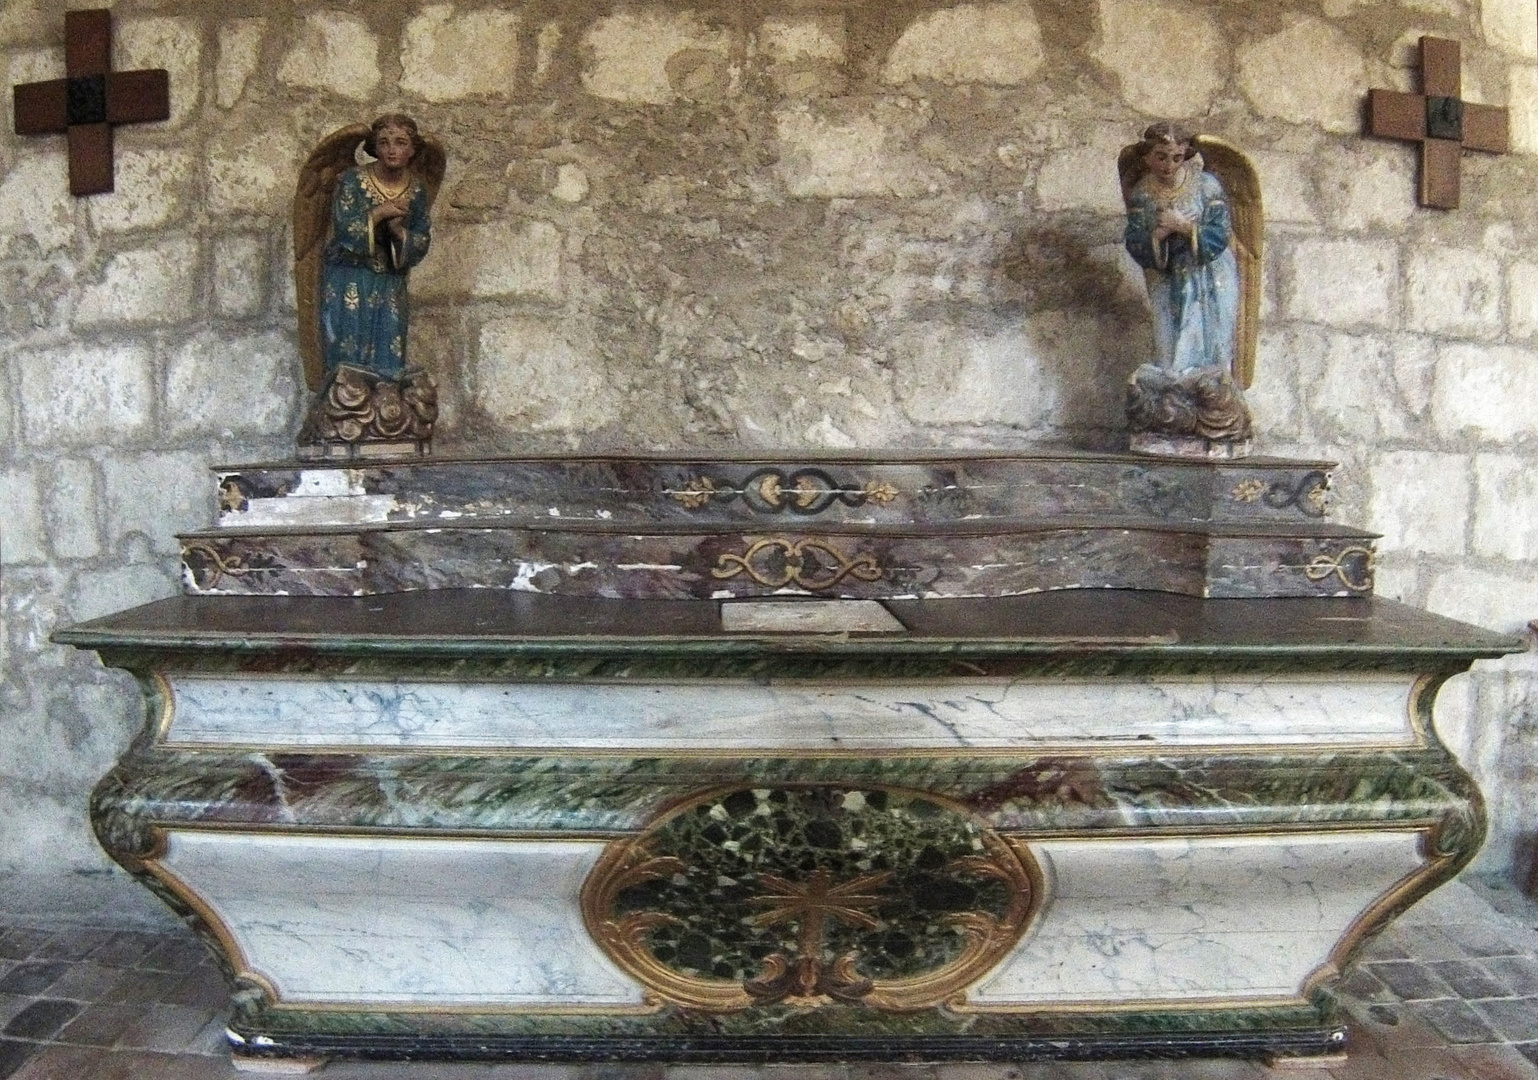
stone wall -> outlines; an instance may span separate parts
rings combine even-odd
[[[1510,632],[1538,616],[1538,33],[1531,0],[1278,0],[753,1],[618,5],[537,0],[518,5],[125,1],[117,5],[117,67],[168,66],[174,110],[168,123],[118,129],[118,193],[76,201],[67,195],[62,139],[0,136],[0,509],[4,561],[0,693],[0,865],[46,872],[103,867],[85,824],[86,793],[141,721],[128,680],[45,640],[51,628],[173,592],[175,531],[210,519],[209,463],[284,454],[300,413],[286,217],[298,166],[321,135],[388,109],[407,109],[448,144],[451,170],[436,209],[434,251],[414,276],[413,356],[436,369],[444,392],[443,450],[764,446],[1115,444],[1122,379],[1151,349],[1142,281],[1121,249],[1115,154],[1153,119],[1179,118],[1248,149],[1262,170],[1269,226],[1263,335],[1253,402],[1263,450],[1339,459],[1338,517],[1384,531],[1380,592]],[[1424,32],[1463,40],[1465,98],[1512,104],[1515,154],[1465,157],[1463,209],[1450,213],[1417,209],[1414,151],[1357,136],[1367,87],[1414,87],[1414,41]],[[1447,689],[1441,723],[1490,791],[1496,824],[1485,867],[1521,867],[1538,814],[1538,659],[1531,653],[1463,677]],[[10,84],[62,75],[62,2],[4,0],[0,44]]]

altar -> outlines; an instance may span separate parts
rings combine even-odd
[[[1108,454],[898,451],[862,454],[552,456],[521,459],[269,464],[215,469],[217,524],[182,537],[185,594],[58,633],[138,676],[148,702],[145,731],[94,792],[91,817],[104,848],[200,933],[227,968],[234,1000],[229,1039],[238,1060],[408,1057],[682,1061],[955,1060],[1172,1055],[1320,1056],[1344,1045],[1331,988],[1361,943],[1471,860],[1485,832],[1481,797],[1431,725],[1437,689],[1449,677],[1518,643],[1372,596],[1372,535],[1328,522],[1329,462]]]

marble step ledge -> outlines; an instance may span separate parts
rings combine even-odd
[[[1062,589],[1139,589],[1215,598],[1364,596],[1372,593],[1375,534],[1327,523],[1176,526],[1121,519],[967,521],[935,525],[844,525],[808,522],[782,533],[743,533],[697,523],[654,525],[644,532],[619,522],[512,520],[493,526],[417,522],[325,528],[210,529],[181,536],[184,588],[195,595],[368,595],[411,590],[492,588],[570,596],[672,599],[798,594],[857,599],[1007,596]]]
[[[937,522],[1029,516],[1106,515],[1172,522],[1319,521],[1327,516],[1332,462],[1260,458],[1220,462],[1156,458],[1143,455],[1072,453],[1053,454],[878,452],[866,455],[796,452],[770,456],[563,456],[478,460],[436,460],[321,467],[287,463],[216,468],[220,525],[246,527],[385,523],[407,521],[467,522],[544,516],[625,522]]]

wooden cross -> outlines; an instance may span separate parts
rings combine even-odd
[[[1368,133],[1372,136],[1418,142],[1421,148],[1420,203],[1424,206],[1447,209],[1458,208],[1460,200],[1461,156],[1464,149],[1504,154],[1509,148],[1508,110],[1504,108],[1461,101],[1461,47],[1457,41],[1423,36],[1420,42],[1423,93],[1411,94],[1379,89],[1370,90],[1368,109]]]
[[[111,68],[111,15],[106,9],[65,13],[66,79],[14,86],[14,122],[17,135],[67,133],[70,191],[75,197],[114,190],[113,125],[157,121],[169,118],[169,75],[165,69],[113,72]]]

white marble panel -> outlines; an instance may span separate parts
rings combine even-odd
[[[1397,882],[1423,865],[1417,834],[1406,832],[1347,832],[1243,838],[1052,840],[1031,843],[1049,883],[1047,906],[1025,940],[968,994],[973,1004],[1117,1003],[1291,997],[1299,996],[1304,980],[1325,961],[1356,919]]]
[[[605,845],[600,841],[427,839],[313,836],[183,830],[171,832],[163,866],[214,910],[236,939],[250,967],[270,981],[284,1002],[438,1005],[621,1006],[640,1003],[642,988],[617,968],[588,937],[578,908],[580,887]]]
[[[1040,748],[1066,746],[1406,744],[1414,740],[1408,707],[1413,675],[1345,675],[1331,677],[1257,676],[1170,678],[1151,680],[985,679],[904,683],[753,683],[716,680],[666,683],[485,683],[305,678],[288,676],[171,676],[176,708],[168,736],[173,742],[279,746],[727,749]]]

